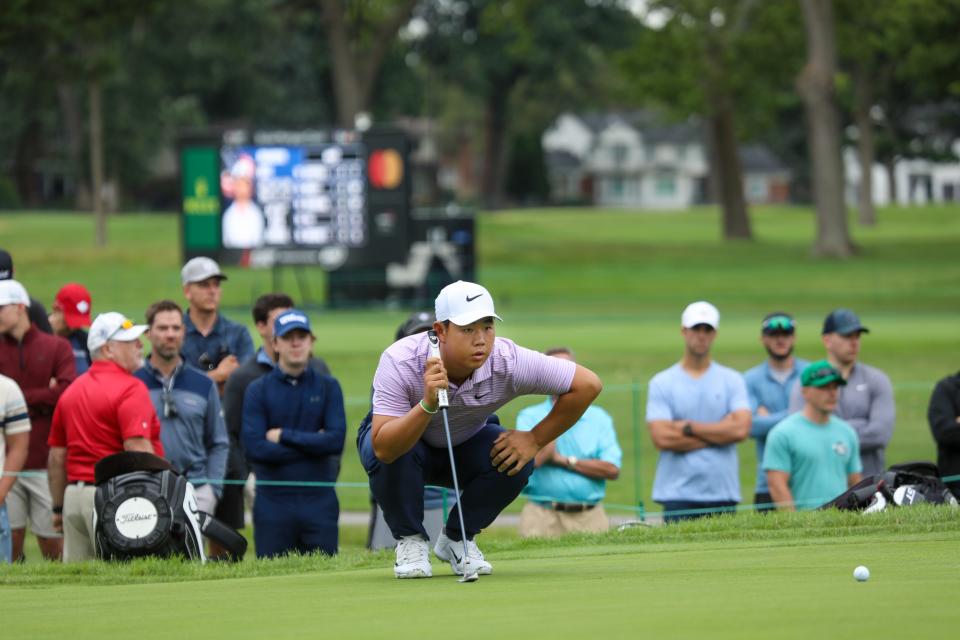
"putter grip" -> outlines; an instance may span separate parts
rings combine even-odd
[[[440,358],[439,341],[435,332],[431,330],[428,333],[429,347],[428,358]],[[438,392],[438,408],[447,408],[449,405],[447,389],[440,389]]]

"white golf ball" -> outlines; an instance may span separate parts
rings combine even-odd
[[[868,568],[861,565],[856,567],[853,573],[854,578],[858,581],[863,582],[868,580],[870,576],[870,572]]]

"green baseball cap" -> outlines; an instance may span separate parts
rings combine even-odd
[[[832,366],[826,359],[814,362],[805,367],[801,374],[801,385],[805,387],[822,387],[832,382],[837,382],[841,387],[848,383],[842,376],[839,370]]]

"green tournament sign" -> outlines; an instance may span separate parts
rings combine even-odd
[[[220,165],[217,149],[208,147],[183,147],[181,151],[182,183],[183,233],[184,247],[187,252],[202,250],[215,250],[220,248],[220,192],[219,181]]]

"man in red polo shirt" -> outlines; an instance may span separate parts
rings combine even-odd
[[[47,439],[54,407],[63,392],[76,376],[72,349],[65,339],[42,332],[31,320],[29,313],[31,299],[22,285],[17,280],[0,280],[0,374],[8,376],[16,382],[22,391],[26,401],[32,426],[27,459],[22,469],[28,473],[18,477],[7,499],[14,560],[21,559],[27,523],[36,537],[43,556],[48,559],[60,559],[62,547],[61,535],[51,527],[51,500],[45,475],[47,460]]]
[[[159,421],[145,385],[132,374],[143,365],[141,334],[147,329],[147,325],[135,325],[121,314],[110,312],[98,315],[90,329],[88,343],[92,364],[89,370],[78,378],[61,397],[54,414],[49,439],[50,452],[48,466],[49,483],[54,506],[53,525],[64,532],[64,562],[77,562],[95,557],[93,518],[95,492],[94,467],[103,457],[123,451],[145,451],[163,457]]]

